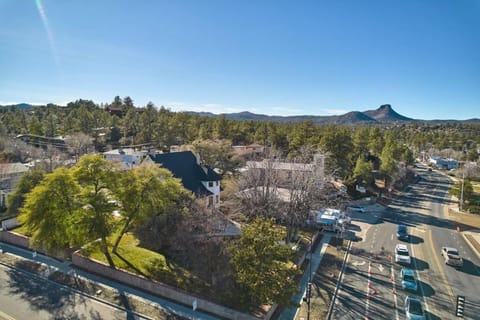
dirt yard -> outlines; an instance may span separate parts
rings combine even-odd
[[[342,247],[342,242],[334,238],[328,246],[320,265],[313,279],[312,296],[310,304],[310,320],[318,320],[325,319],[327,314],[332,295],[334,291],[345,253],[347,241]],[[295,320],[307,320],[307,306],[306,302],[302,302],[301,308],[300,308]]]
[[[469,230],[480,229],[480,215],[474,214],[460,213],[456,211],[451,209],[450,211],[449,209],[449,219],[459,224],[460,228],[461,226],[461,231],[465,231]]]

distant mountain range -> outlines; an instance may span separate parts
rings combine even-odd
[[[217,114],[206,112],[190,112],[188,113],[209,117],[225,116],[225,119],[250,121],[248,120],[259,121],[286,122],[295,122],[312,121],[313,123],[326,125],[331,124],[345,125],[366,124],[398,123],[413,122],[426,122],[443,123],[448,122],[471,123],[480,123],[480,119],[458,120],[424,120],[414,119],[398,114],[389,104],[385,104],[374,110],[370,110],[362,112],[356,111],[349,112],[342,115],[328,116],[313,116],[309,115],[295,116],[272,116],[248,112]]]
[[[261,114],[257,114],[246,111],[237,113],[228,113],[216,114],[208,112],[195,112],[191,111],[187,113],[212,118],[223,116],[228,120],[251,121],[265,121],[285,123],[288,122],[297,122],[310,121],[316,124],[321,124],[325,125],[332,124],[342,125],[371,124],[403,123],[410,122],[446,123],[450,122],[463,123],[471,123],[480,124],[480,119],[476,118],[465,120],[427,120],[413,119],[399,114],[392,108],[390,104],[385,104],[374,110],[368,110],[363,112],[357,111],[352,111],[342,115],[328,116],[298,115],[300,116],[273,116]],[[20,104],[0,106],[0,108],[14,108],[27,109],[36,107],[37,106],[25,103]]]
[[[33,105],[25,103],[20,103],[18,104],[4,105],[0,105],[0,108],[6,108],[10,109],[12,108],[23,109],[27,109],[35,107],[35,105]]]

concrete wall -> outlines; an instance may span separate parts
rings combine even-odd
[[[274,310],[268,312],[266,317],[260,318],[234,310],[188,294],[166,285],[125,271],[110,268],[109,266],[81,255],[76,252],[72,255],[72,263],[76,266],[80,268],[107,278],[117,281],[153,294],[158,295],[191,307],[195,300],[198,309],[205,311],[226,319],[239,320],[255,320],[262,319],[269,320],[272,315]]]
[[[315,233],[312,238],[312,243],[308,245],[307,249],[305,251],[299,258],[297,262],[296,261],[297,266],[301,267],[305,261],[306,258],[309,253],[319,240],[319,232],[315,232]]]
[[[124,271],[110,268],[109,266],[97,261],[93,260],[74,252],[72,255],[72,263],[77,267],[99,275],[128,285],[153,294],[161,296],[185,305],[190,306],[196,301],[197,308],[204,311],[226,319],[239,320],[259,320],[257,319],[270,320],[277,307],[276,305],[270,308],[266,314],[262,317],[258,317],[240,312],[195,296],[188,294],[173,287]],[[20,234],[8,231],[0,231],[0,241],[24,248],[30,249],[29,242],[29,238]]]
[[[8,231],[0,231],[0,241],[8,243],[17,246],[28,249],[30,248],[29,243],[29,238],[20,234]]]

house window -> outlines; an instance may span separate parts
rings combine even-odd
[[[217,186],[219,186],[219,181],[216,181],[215,184]]]
[[[216,202],[218,205],[219,201],[219,195],[216,195]]]
[[[208,184],[209,187],[213,187],[213,183],[211,180]]]

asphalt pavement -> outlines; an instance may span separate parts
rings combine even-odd
[[[132,299],[137,299],[146,304],[152,305],[157,309],[162,309],[166,314],[170,314],[179,318],[194,320],[217,320],[220,318],[205,313],[198,310],[194,310],[190,307],[179,304],[173,302],[132,288],[117,282],[106,279],[79,269],[75,268],[68,262],[62,262],[42,254],[0,242],[0,246],[1,254],[11,254],[22,259],[35,262],[44,266],[49,270],[49,274],[57,271],[74,276],[85,281],[91,282],[104,288],[106,292],[116,292],[120,296],[127,296]],[[90,295],[91,298],[106,304],[112,304],[106,299],[102,299],[101,294],[97,295]],[[147,314],[146,318],[150,318]]]
[[[454,319],[456,296],[466,295],[464,319],[477,319],[480,312],[480,302],[478,296],[480,284],[479,259],[477,247],[474,241],[480,241],[480,232],[458,232],[445,213],[448,202],[447,192],[449,188],[448,182],[431,172],[422,182],[411,186],[404,192],[394,198],[391,204],[374,212],[367,209],[365,215],[353,217],[354,232],[358,235],[358,241],[354,242],[348,258],[344,276],[334,305],[332,319],[405,319],[404,302],[406,295],[415,295],[420,297],[426,310],[427,320]],[[395,237],[396,229],[399,223],[408,225],[411,236],[407,244],[413,261],[410,267],[414,270],[419,286],[417,293],[402,289],[399,277],[401,266],[392,261],[395,244],[399,242]],[[457,269],[445,265],[440,253],[441,245],[451,245],[457,247],[464,258],[465,264],[463,268]]]

